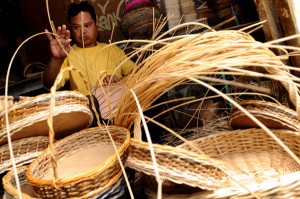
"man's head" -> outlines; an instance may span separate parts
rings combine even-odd
[[[83,47],[91,47],[96,45],[97,37],[98,37],[97,24],[96,16],[95,11],[93,6],[86,1],[83,1],[79,3],[71,3],[68,7],[67,17],[69,22],[72,35],[73,38],[78,46]]]

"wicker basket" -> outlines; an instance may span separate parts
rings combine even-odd
[[[247,111],[254,116],[267,127],[273,129],[283,129],[299,131],[300,129],[300,121],[297,112],[285,106],[272,102],[265,101],[261,100],[244,100],[238,103]],[[229,124],[233,129],[248,128],[255,128],[259,126],[247,116],[239,109],[236,107],[232,107],[229,120]]]
[[[15,176],[14,175],[13,170],[10,170],[2,179],[3,187],[5,191],[4,193],[4,197],[2,198],[8,199],[12,199],[19,198],[18,196],[18,192],[16,184]],[[19,180],[23,199],[29,199],[36,198],[35,193],[33,189],[27,180],[26,175],[27,166],[22,166],[17,168],[18,176]]]
[[[49,128],[47,123],[47,119],[49,116],[49,109],[51,97],[51,94],[42,94],[14,104],[15,105],[9,107],[8,111],[8,118],[10,122],[10,132],[12,140],[35,136],[48,136]],[[93,117],[88,105],[88,100],[86,96],[76,91],[60,91],[55,94],[55,106],[53,114],[53,126],[57,140],[72,133],[83,129],[87,127],[91,124]],[[7,134],[5,111],[0,112],[0,145],[7,143]]]
[[[251,191],[259,196],[266,197],[285,195],[288,193],[292,196],[300,194],[299,188],[294,189],[294,183],[300,180],[300,166],[277,142],[261,129],[249,129],[223,132],[195,140],[191,143],[215,161],[211,161],[203,156],[191,155],[197,152],[186,144],[181,145],[181,148],[174,148],[165,146],[154,146],[159,171],[162,178],[177,182],[210,190],[214,189],[214,193],[205,193],[199,198],[215,198],[238,197],[253,198]],[[127,165],[150,175],[154,175],[154,171],[147,145],[135,140],[130,147],[131,149]],[[300,157],[300,133],[286,130],[273,130],[272,132],[298,157]],[[219,162],[222,163],[222,169],[227,175],[220,176],[220,172],[215,172]],[[214,163],[209,168],[207,165],[205,170],[196,168],[202,166],[205,161]],[[213,179],[215,186],[207,186],[207,182],[208,178]],[[198,178],[193,181],[191,179],[196,176],[206,176],[207,178]],[[294,173],[295,177],[289,179],[285,176],[293,176]],[[190,175],[192,170],[195,172],[194,176]],[[178,156],[176,152],[180,153],[181,157]]]
[[[109,132],[114,140],[119,154],[124,165],[128,152],[130,134],[128,130],[124,128],[115,126],[110,126],[108,127],[99,127],[91,128],[80,131],[60,140],[54,144],[54,155],[57,160],[57,167],[58,179],[54,181],[53,169],[49,150],[46,150],[29,165],[26,176],[28,180],[40,198],[71,198],[76,197],[87,198],[91,198],[99,194],[118,180],[122,174],[121,168],[108,133]]]
[[[123,81],[120,82],[112,85],[106,86],[102,86],[101,88],[97,88],[92,91],[93,95],[97,98],[99,105],[99,110],[102,118],[107,120],[110,119],[115,116],[115,113],[117,110],[119,102],[125,90],[124,83]]]
[[[166,179],[179,184],[183,183],[192,186],[198,187],[209,190],[214,190],[222,187],[223,181],[227,179],[226,174],[222,170],[222,161],[216,167],[206,155],[202,155],[192,152],[169,146],[155,144],[154,147],[156,159],[159,166],[158,168],[161,178]],[[130,147],[129,156],[127,162],[126,161],[127,166],[131,168],[149,175],[154,175],[154,168],[152,160],[150,154],[150,149],[148,143],[140,141],[136,139],[132,138],[130,142]]]
[[[151,39],[153,34],[154,20],[153,21],[154,18],[157,22],[161,15],[159,8],[156,5],[152,4],[153,5],[149,5],[137,8],[128,12],[122,16],[120,24],[121,24],[121,29],[124,35],[127,39]]]
[[[25,138],[17,140],[16,140],[12,142],[12,146],[14,155],[15,163],[18,167],[19,166],[30,163],[48,147],[49,139],[47,136],[38,136],[34,137]],[[12,164],[8,144],[7,144],[0,146],[0,173],[2,173],[12,168]]]

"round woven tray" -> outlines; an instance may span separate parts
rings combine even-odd
[[[115,126],[109,126],[107,127],[98,127],[86,129],[71,135],[58,141],[54,145],[54,155],[57,160],[57,167],[58,179],[54,183],[54,177],[52,163],[50,159],[50,154],[49,150],[46,150],[29,165],[27,172],[27,178],[40,198],[69,198],[73,197],[90,198],[98,195],[118,180],[122,174],[121,168],[108,133],[110,133],[116,145],[118,154],[119,154],[123,164],[125,163],[128,153],[130,134],[128,130],[124,128]]]
[[[18,167],[19,166],[30,163],[48,147],[49,139],[47,136],[38,136],[34,137],[25,138],[17,140],[16,140],[12,142],[12,146],[14,155],[15,163]],[[8,144],[3,144],[5,145],[0,146],[0,173],[2,173],[12,168],[12,164]]]
[[[47,136],[49,132],[49,128],[47,123],[47,119],[49,116],[51,94],[42,94],[14,104],[7,109],[9,122],[11,138],[13,140],[35,136]],[[55,133],[55,138],[59,139],[72,133],[83,129],[87,127],[91,124],[93,117],[88,105],[88,100],[86,96],[76,91],[60,91],[55,94],[55,106],[53,114],[53,125]],[[7,143],[7,133],[5,111],[1,111],[0,114],[0,145]]]
[[[297,112],[287,107],[273,102],[269,102],[261,100],[245,100],[238,103],[240,104],[244,109],[254,116],[268,128],[277,129],[282,129],[293,130],[300,131],[300,121]],[[255,128],[259,126],[255,122],[239,109],[236,107],[232,107],[229,120],[229,124],[233,129],[248,128]]]
[[[298,189],[294,189],[287,190],[289,186],[294,187],[295,180],[294,178],[289,181],[280,181],[287,178],[286,176],[294,174],[299,176],[300,166],[277,142],[261,129],[254,129],[250,129],[231,131],[226,131],[195,140],[191,143],[206,154],[210,159],[197,155],[196,151],[186,144],[182,145],[178,148],[163,146],[154,146],[160,176],[164,179],[168,179],[174,182],[178,182],[208,190],[213,190],[215,193],[209,193],[200,198],[206,198],[239,197],[237,196],[253,198],[249,190],[259,195],[278,195],[288,192],[292,195],[299,195]],[[133,140],[131,145],[130,155],[127,162],[127,165],[150,175],[154,175],[154,167],[150,157],[150,153],[146,143],[142,145],[141,141]],[[272,132],[298,157],[300,157],[300,133],[286,130],[273,130]],[[224,173],[220,171],[216,172],[216,168],[220,167],[219,162]],[[210,168],[203,164],[205,162],[211,162]],[[268,182],[273,182],[272,186],[265,186]],[[282,190],[279,188],[284,185],[286,187]],[[201,166],[207,169],[197,169]],[[181,156],[177,156],[177,152],[181,154]],[[210,178],[210,184],[206,183]],[[198,178],[194,179],[197,175]]]
[[[3,187],[5,191],[4,193],[4,197],[3,198],[7,199],[11,199],[18,198],[18,192],[16,184],[15,176],[14,175],[13,170],[10,170],[2,179]],[[27,180],[26,175],[27,166],[22,166],[17,168],[18,176],[19,180],[23,199],[29,199],[36,198],[35,193],[33,189]]]

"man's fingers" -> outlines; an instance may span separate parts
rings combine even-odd
[[[48,39],[50,42],[54,39],[50,33],[46,28],[45,31],[47,34],[46,35]]]

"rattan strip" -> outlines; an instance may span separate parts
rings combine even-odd
[[[214,190],[225,185],[223,185],[228,179],[227,175],[219,168],[223,168],[222,162],[219,162],[219,164],[213,164],[207,156],[194,153],[184,150],[169,146],[155,144],[154,146],[155,156],[158,164],[158,168],[161,178],[169,180],[176,183],[183,183],[188,185],[210,190]],[[138,171],[140,171],[149,175],[154,175],[154,167],[152,161],[148,144],[144,142],[132,138],[130,142],[130,148],[129,155],[128,159],[126,163],[128,167],[132,168]]]
[[[48,147],[49,139],[47,136],[38,136],[34,137],[25,138],[17,140],[16,140],[12,142],[13,151],[16,165],[19,166],[29,163],[35,158],[39,155]],[[0,173],[2,173],[6,171],[11,169],[12,165],[9,150],[8,144],[7,144],[0,146],[0,153],[1,157],[0,162]]]
[[[47,150],[42,153],[35,161],[30,164],[26,175],[27,175],[28,180],[38,195],[43,198],[51,198],[90,197],[97,195],[118,180],[122,173],[116,154],[108,158],[105,162],[94,169],[86,173],[77,175],[72,178],[60,179],[53,186],[53,180],[45,180],[44,177],[52,168],[49,151]],[[125,128],[113,126],[106,127],[98,127],[86,129],[69,136],[59,141],[54,144],[54,154],[58,161],[71,154],[79,150],[90,147],[94,145],[100,145],[103,143],[111,143],[107,130],[107,128],[117,145],[119,145],[118,152],[121,158],[123,164],[125,164],[125,160],[127,159],[130,135],[129,131]]]

